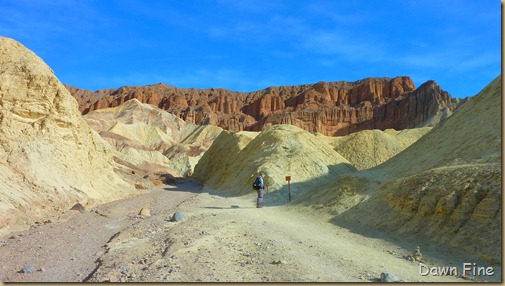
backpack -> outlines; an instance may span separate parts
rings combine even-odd
[[[259,190],[261,188],[261,184],[260,177],[257,177],[254,182],[252,186],[254,188],[252,189]]]

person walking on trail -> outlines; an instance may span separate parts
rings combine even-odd
[[[257,208],[262,208],[263,206],[263,198],[265,190],[265,186],[264,181],[265,176],[262,172],[255,180],[253,184],[253,188],[257,191]]]

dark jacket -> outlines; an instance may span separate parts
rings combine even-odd
[[[258,177],[260,184],[260,188],[263,189],[265,188],[264,181],[262,177],[260,176]]]

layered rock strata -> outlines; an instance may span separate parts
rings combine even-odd
[[[393,128],[397,130],[425,126],[433,126],[449,115],[458,105],[456,101],[434,81],[428,81],[416,89],[412,79],[406,76],[401,76],[394,78],[368,78],[354,82],[321,82],[303,85],[270,87],[263,90],[246,93],[213,88],[209,89],[178,88],[162,84],[135,87],[125,86],[118,89],[105,89],[94,92],[69,86],[65,86],[79,102],[80,110],[84,115],[93,110],[117,106],[128,100],[135,98],[144,103],[149,103],[167,111],[190,123],[205,125],[215,125],[230,131],[259,131],[271,125],[284,124],[294,125],[311,132],[319,132],[328,136],[346,135],[360,130]]]

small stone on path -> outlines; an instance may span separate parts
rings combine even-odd
[[[32,273],[36,271],[36,269],[31,265],[25,265],[20,272],[23,273]]]
[[[146,208],[142,208],[139,213],[139,215],[149,217],[151,216],[150,210]]]
[[[181,212],[180,211],[176,211],[173,216],[171,220],[172,221],[181,221],[187,218],[186,215],[185,215]]]

